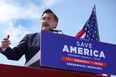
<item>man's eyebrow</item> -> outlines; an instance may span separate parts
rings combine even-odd
[[[53,18],[49,16],[50,17],[40,17],[43,18]]]

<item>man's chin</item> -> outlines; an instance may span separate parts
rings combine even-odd
[[[50,31],[47,29],[43,29],[40,31]]]

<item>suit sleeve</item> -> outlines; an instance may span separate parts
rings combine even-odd
[[[26,35],[19,43],[17,46],[13,48],[13,49],[9,47],[10,48],[8,48],[3,52],[1,53],[4,55],[9,59],[12,60],[18,60],[26,53],[28,49],[27,50],[28,46],[28,40],[27,42],[28,38],[28,35]]]

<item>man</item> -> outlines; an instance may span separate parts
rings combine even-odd
[[[9,45],[10,43],[9,37],[8,35],[6,39],[5,37],[2,41],[2,45],[0,49],[0,52],[4,55],[9,59],[14,60],[18,60],[24,55],[25,55],[26,61],[26,63],[31,59],[39,52],[40,48],[40,33],[36,33],[32,34],[29,34],[25,35],[25,36],[19,43],[16,47],[12,48],[11,49]],[[44,31],[53,32],[53,29],[57,27],[58,21],[58,17],[49,9],[48,9],[44,11],[41,17],[41,28],[42,32],[44,29]]]

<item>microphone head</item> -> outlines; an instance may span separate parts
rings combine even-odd
[[[63,32],[60,30],[58,30],[52,27],[48,26],[42,26],[42,30],[46,31],[57,32]]]
[[[50,31],[55,32],[63,32],[61,30],[57,30],[52,28],[53,29],[49,29]]]

